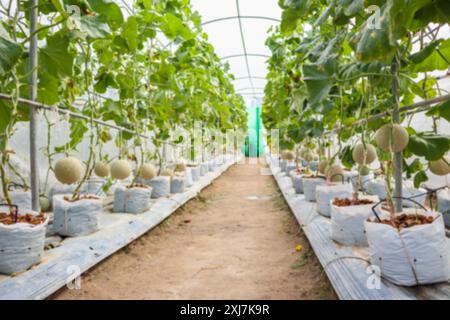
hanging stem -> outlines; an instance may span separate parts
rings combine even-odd
[[[72,196],[72,200],[79,199],[80,195],[81,189],[84,184],[90,176],[92,172],[92,166],[94,155],[94,143],[95,137],[94,126],[94,122],[95,104],[92,100],[91,94],[87,93],[88,101],[87,105],[88,105],[90,109],[89,126],[90,130],[89,143],[89,152],[88,159],[86,165],[85,173],[81,180],[77,186]],[[87,88],[90,87],[91,81],[89,74],[90,45],[89,47],[89,43],[84,51],[82,44],[81,46],[85,58],[84,65],[85,63],[84,77],[85,83]]]
[[[395,202],[395,212],[402,212],[402,163],[403,158],[402,156],[402,152],[396,152],[393,157],[395,186],[394,192]],[[392,89],[392,93],[394,100],[394,106],[393,113],[391,121],[395,124],[400,124],[401,123],[399,108],[400,110],[399,91],[398,71],[399,65],[399,58],[396,54],[394,61],[391,66],[391,72],[393,76]]]

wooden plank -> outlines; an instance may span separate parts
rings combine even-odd
[[[60,246],[54,249],[45,251],[43,260],[40,264],[21,274],[14,277],[0,277],[0,300],[11,299],[44,299],[66,285],[71,274],[70,268],[76,267],[82,273],[88,270],[109,256],[149,231],[171,215],[175,210],[194,197],[203,189],[211,183],[232,165],[237,162],[233,159],[229,159],[214,172],[209,172],[185,192],[181,194],[176,194],[169,197],[153,200],[150,210],[142,214],[137,215],[127,214],[113,214],[106,208],[99,218],[100,231],[87,236],[65,239]]]
[[[380,289],[369,289],[367,284],[370,274],[367,273],[369,264],[368,248],[343,246],[336,243],[330,238],[330,219],[317,213],[316,204],[306,201],[303,195],[297,195],[292,185],[292,181],[285,173],[281,173],[279,168],[273,160],[268,156],[267,161],[277,183],[291,210],[302,228],[336,292],[340,299],[349,300],[357,299],[362,300],[404,300],[427,299],[450,299],[450,283],[422,286],[414,288],[397,286],[384,279],[380,279]]]

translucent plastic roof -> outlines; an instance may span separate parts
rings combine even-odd
[[[234,83],[236,90],[248,100],[258,99],[262,97],[266,81],[265,77],[267,73],[266,61],[272,52],[265,46],[268,28],[278,24],[281,17],[281,10],[278,6],[277,0],[191,0],[192,7],[202,15],[203,28],[209,37],[209,41],[214,47],[219,57],[230,64],[230,68],[235,77]]]

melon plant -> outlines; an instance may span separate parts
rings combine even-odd
[[[49,174],[55,170],[51,158],[59,154],[68,155],[88,138],[89,151],[83,155],[84,169],[78,178],[79,166],[71,173],[64,173],[65,161],[57,165],[58,177],[65,182],[79,182],[72,198],[77,198],[84,183],[94,174],[101,177],[107,177],[108,155],[102,155],[101,145],[111,140],[110,131],[93,120],[112,123],[126,129],[118,133],[122,140],[135,139],[133,154],[136,169],[148,177],[153,174],[146,164],[151,160],[145,155],[141,159],[144,136],[152,132],[159,145],[169,140],[171,128],[181,127],[190,128],[195,121],[202,122],[205,129],[219,130],[225,128],[246,129],[247,117],[244,98],[235,91],[230,72],[215,53],[214,49],[204,36],[198,14],[192,9],[189,1],[136,1],[131,4],[132,9],[125,14],[121,5],[113,1],[81,1],[80,23],[75,23],[58,1],[51,1],[39,7],[39,27],[37,31],[39,43],[37,102],[66,109],[83,116],[69,118],[70,136],[64,145],[51,150],[49,142],[45,154],[48,158]],[[28,6],[5,6],[0,13],[3,22],[0,37],[0,92],[9,95],[11,100],[0,100],[0,150],[2,155],[0,173],[6,202],[10,203],[7,186],[10,179],[7,175],[9,147],[8,143],[17,122],[28,121],[28,107],[24,104],[19,106],[17,97],[27,98],[29,94],[29,55],[25,53],[29,47],[29,31]],[[129,170],[127,164],[117,164],[110,171],[116,177],[124,177]],[[176,42],[177,46],[165,46],[156,39],[156,29],[169,43]],[[211,91],[211,83],[217,84]],[[114,99],[108,93],[114,91]]]
[[[444,96],[441,103],[423,101],[419,104],[412,104],[417,100],[429,100],[443,94],[442,86],[436,75],[447,70],[450,59],[448,35],[440,30],[448,22],[449,14],[438,13],[433,8],[445,8],[444,1],[415,1],[413,6],[408,6],[405,1],[378,1],[381,17],[376,28],[371,28],[372,18],[371,1],[338,1],[324,0],[313,5],[304,3],[300,11],[298,1],[283,1],[279,3],[283,10],[281,25],[271,30],[266,43],[273,55],[268,60],[267,84],[264,93],[262,117],[267,130],[280,128],[280,137],[301,144],[311,139],[334,140],[333,148],[347,169],[358,166],[359,174],[367,173],[367,166],[379,159],[383,175],[396,177],[397,185],[387,184],[392,201],[399,202],[392,197],[401,195],[400,182],[404,176],[413,179],[416,187],[427,180],[426,162],[431,172],[446,174],[448,167],[442,160],[450,148],[450,138],[446,132],[438,133],[439,120],[449,121],[449,103]],[[423,127],[411,128],[413,115],[424,111],[432,130],[417,133]],[[374,145],[359,142],[351,149],[356,134],[363,141],[374,141]],[[334,157],[328,155],[329,163],[320,165],[320,171],[334,162]],[[305,37],[305,26],[321,26],[309,30]],[[431,36],[427,33],[430,28],[436,30]],[[300,153],[303,159],[306,152],[303,148]]]

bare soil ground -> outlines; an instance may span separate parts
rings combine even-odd
[[[272,176],[260,175],[262,166],[245,164],[232,167],[196,198],[185,205],[159,226],[83,275],[80,290],[62,289],[50,298],[56,299],[337,299],[335,294],[321,266],[279,191]],[[301,251],[295,250],[299,244],[303,247]]]

